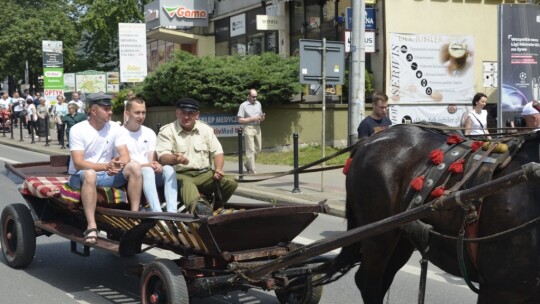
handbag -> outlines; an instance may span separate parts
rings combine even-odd
[[[61,117],[57,115],[58,116],[55,116],[56,125],[57,124],[62,125],[63,123]]]

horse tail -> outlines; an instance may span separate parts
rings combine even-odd
[[[362,247],[360,242],[359,242],[343,247],[340,253],[328,264],[322,266],[321,271],[325,274],[321,277],[313,282],[314,285],[323,285],[331,283],[339,279],[345,275],[361,261],[361,251]],[[351,209],[349,203],[346,203],[346,217],[348,230],[358,227]]]

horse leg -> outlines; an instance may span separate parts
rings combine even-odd
[[[390,287],[392,283],[396,273],[405,265],[412,255],[414,251],[414,247],[411,243],[407,238],[401,237],[399,240],[399,242],[390,259],[384,275],[385,280],[383,283],[383,287],[386,292]]]
[[[355,283],[360,290],[365,304],[381,304],[397,270],[402,266],[398,267],[396,261],[392,261],[393,256],[395,251],[403,251],[396,247],[400,244],[401,234],[398,230],[395,230],[362,242],[362,258],[360,266],[355,276]]]

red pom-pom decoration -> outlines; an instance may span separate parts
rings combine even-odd
[[[463,171],[463,167],[464,159],[461,159],[451,164],[448,169],[451,172],[455,174],[462,173]]]
[[[410,185],[412,189],[413,188],[415,191],[419,191],[422,189],[425,176],[423,175],[421,176],[416,177],[411,181]]]
[[[350,165],[352,161],[352,158],[350,157],[347,159],[342,171],[344,175],[347,175],[349,170]]]
[[[482,141],[474,141],[471,146],[471,148],[472,152],[476,152],[479,148],[483,146],[484,142]]]
[[[440,186],[436,188],[429,194],[433,197],[438,197],[442,196],[445,190],[445,188],[444,186]]]
[[[455,134],[453,134],[447,138],[447,144],[456,144],[460,143],[464,141],[465,140],[458,135],[454,133]]]
[[[443,162],[444,158],[444,153],[442,150],[438,149],[430,152],[429,157],[432,162],[436,165],[438,165]]]

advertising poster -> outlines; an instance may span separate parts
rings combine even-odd
[[[50,68],[52,67],[44,67],[43,71],[44,71],[43,77],[44,83],[44,90],[43,94],[45,98],[49,103],[53,105],[56,103],[56,99],[58,95],[64,95],[64,75],[62,67]]]
[[[62,41],[47,41],[42,41],[43,63],[43,67],[63,67],[63,46]]]
[[[107,79],[107,94],[116,93],[120,92],[119,91],[119,73],[117,72],[108,72],[106,73]]]
[[[390,105],[389,116],[393,124],[410,123],[415,123],[423,121],[430,122],[441,123],[453,127],[460,127],[462,118],[465,113],[472,108],[472,106],[464,105],[425,105],[421,106],[413,105]]]
[[[390,92],[391,103],[413,103],[417,104],[434,103],[470,103],[474,94],[473,64],[474,60],[474,41],[472,36],[463,36],[443,35],[390,33]]]
[[[540,94],[540,69],[538,63],[540,52],[540,25],[539,21],[540,11],[540,6],[531,4],[521,4],[517,5],[503,4],[499,6],[500,37],[499,35],[500,53],[499,72],[500,102],[501,100],[499,112],[502,113],[502,119],[498,120],[498,127],[502,127],[508,121],[521,117],[521,111],[524,105],[528,102],[539,98]]]
[[[238,131],[241,127],[241,125],[237,120],[237,116],[233,115],[225,114],[207,114],[198,116],[200,120],[204,122],[211,126],[214,130],[215,135],[218,137],[233,137],[238,136]]]
[[[64,91],[67,92],[75,92],[76,88],[75,75],[75,73],[65,73],[64,76]]]
[[[139,23],[119,23],[119,43],[120,65],[120,82],[142,82],[147,75],[146,34],[145,24]]]
[[[91,93],[96,93],[100,92],[105,93],[107,88],[106,84],[106,73],[97,71],[84,71],[76,74],[76,91],[81,91],[86,94]]]

